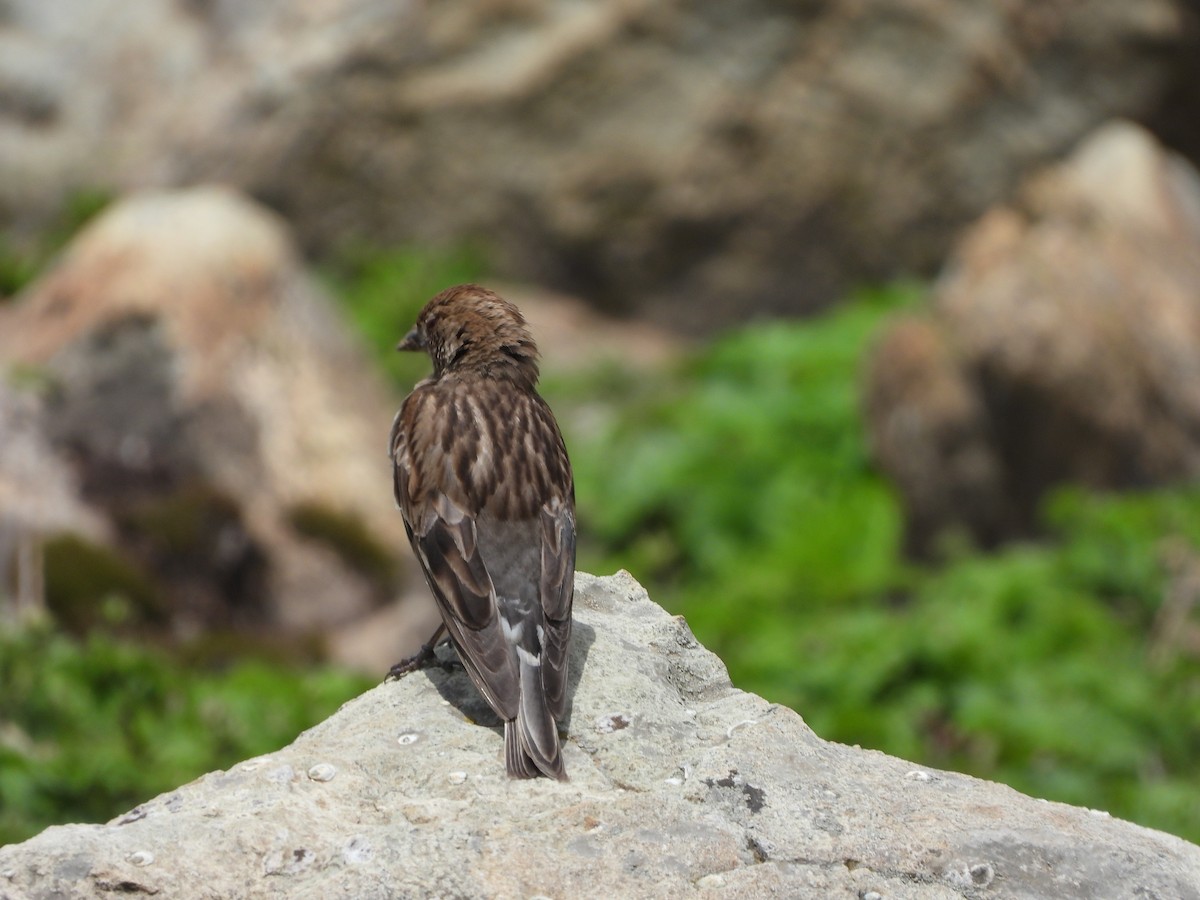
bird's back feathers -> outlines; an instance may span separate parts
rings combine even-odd
[[[390,434],[395,493],[413,546],[466,671],[490,705],[505,721],[505,757],[509,775],[565,778],[556,722],[565,709],[575,550],[573,481],[565,447],[552,413],[536,392],[536,349],[521,318],[515,322],[504,317],[506,302],[484,291],[484,314],[474,308],[470,292],[447,301],[434,298],[418,320],[414,344],[427,347],[435,363],[434,375],[417,386],[401,408]]]

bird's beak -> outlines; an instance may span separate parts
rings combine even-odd
[[[424,350],[427,346],[426,342],[416,326],[414,326],[400,342],[396,346],[396,351],[413,351]]]

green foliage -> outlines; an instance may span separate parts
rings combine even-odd
[[[857,422],[857,366],[862,347],[877,330],[887,310],[913,303],[914,292],[905,288],[888,295],[866,295],[837,314],[812,324],[775,322],[750,328],[717,343],[654,396],[621,418],[610,433],[593,442],[572,440],[584,537],[602,544],[602,562],[616,561],[654,583],[687,585],[688,604],[741,624],[740,631],[751,633],[775,620],[773,607],[801,588],[808,604],[823,606],[880,594],[893,584],[901,521],[889,486],[869,468],[863,436]]]
[[[397,383],[410,385],[428,372],[428,360],[419,354],[397,353],[394,348],[412,326],[420,310],[433,295],[449,286],[478,280],[484,272],[482,256],[469,247],[434,251],[409,247],[386,250],[371,248],[355,248],[344,250],[338,261],[326,270],[326,279],[342,300],[353,322],[375,350],[384,368]]]
[[[14,295],[34,279],[38,271],[39,265],[33,253],[23,251],[4,235],[0,233],[0,302]]]
[[[103,211],[113,202],[114,194],[105,188],[91,187],[77,189],[69,194],[47,234],[47,245],[56,250],[62,247],[89,222]]]
[[[165,655],[95,634],[82,644],[42,626],[0,634],[0,789],[0,844],[23,840],[50,824],[72,821],[105,821],[204,772],[279,748],[369,685],[364,679],[327,669],[294,670],[247,661],[223,671],[189,671]]]
[[[869,465],[857,402],[859,369],[865,348],[892,311],[910,306],[919,293],[907,288],[860,298],[814,322],[757,324],[720,340],[673,376],[648,389],[606,381],[561,386],[555,407],[605,402],[604,393],[620,389],[611,423],[598,434],[567,434],[577,474],[583,569],[629,568],[673,611],[685,613],[699,638],[726,661],[736,684],[799,710],[821,736],[1003,781],[1036,795],[1096,807],[1195,839],[1200,838],[1200,772],[1200,658],[1162,624],[1164,595],[1189,604],[1188,584],[1200,593],[1200,489],[1113,497],[1066,490],[1048,503],[1046,521],[1052,539],[985,556],[965,549],[938,570],[907,564],[900,554],[900,512],[894,494]]]
[[[1200,664],[1177,655],[1162,667],[1149,664],[1147,639],[1104,594],[1103,585],[1075,566],[1072,556],[1091,552],[1086,539],[1071,533],[1062,545],[1015,547],[995,556],[963,558],[940,572],[923,573],[906,603],[896,606],[873,605],[837,614],[805,615],[794,651],[804,670],[796,674],[794,700],[820,734],[1002,781],[1034,794],[1105,809],[1194,838],[1200,834],[1200,814],[1181,803],[1150,803],[1151,790],[1173,784],[1200,789],[1193,762],[1200,749]],[[1142,603],[1162,594],[1159,576],[1136,587]]]
[[[44,547],[45,587],[46,605],[58,623],[71,632],[82,633],[103,624],[164,623],[167,613],[165,601],[154,584],[136,567],[114,551],[91,543],[76,535],[64,534],[46,540]]]
[[[106,207],[112,201],[112,195],[104,190],[92,188],[75,191],[68,196],[59,212],[35,238],[20,242],[0,232],[0,302],[16,294],[34,279],[50,261],[86,223]]]

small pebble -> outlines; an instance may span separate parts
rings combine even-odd
[[[910,780],[921,782],[930,782],[934,780],[934,776],[929,772],[921,770],[914,770],[907,773],[905,777]]]
[[[974,886],[986,887],[991,885],[995,878],[995,872],[993,866],[989,863],[983,863],[972,866],[969,870],[969,875]]]
[[[398,736],[397,743],[402,746],[410,745],[416,742],[420,737],[415,733],[410,732],[408,733],[404,733]]]
[[[697,882],[697,886],[701,888],[719,888],[725,886],[726,880],[722,874],[714,873],[702,877]]]
[[[312,780],[318,782],[329,782],[336,776],[337,772],[336,767],[328,763],[319,763],[312,766],[308,771],[308,777]]]
[[[454,771],[449,773],[447,777],[449,782],[454,785],[462,785],[467,779],[467,773],[464,771]]]
[[[149,865],[154,862],[154,856],[151,852],[143,850],[132,852],[127,858],[128,862],[136,866],[143,867]]]
[[[868,891],[861,895],[861,900],[883,900],[883,896],[879,892],[873,891]]]

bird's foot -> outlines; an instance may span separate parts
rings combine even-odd
[[[394,664],[385,677],[384,682],[393,679],[397,679],[413,671],[417,671],[430,665],[435,664],[445,667],[445,664],[438,660],[435,653],[435,649],[444,630],[444,626],[440,626],[428,641],[423,644],[417,653]]]
[[[411,672],[417,671],[438,662],[433,644],[424,644],[417,653],[398,662],[391,666],[384,680],[397,679]]]

